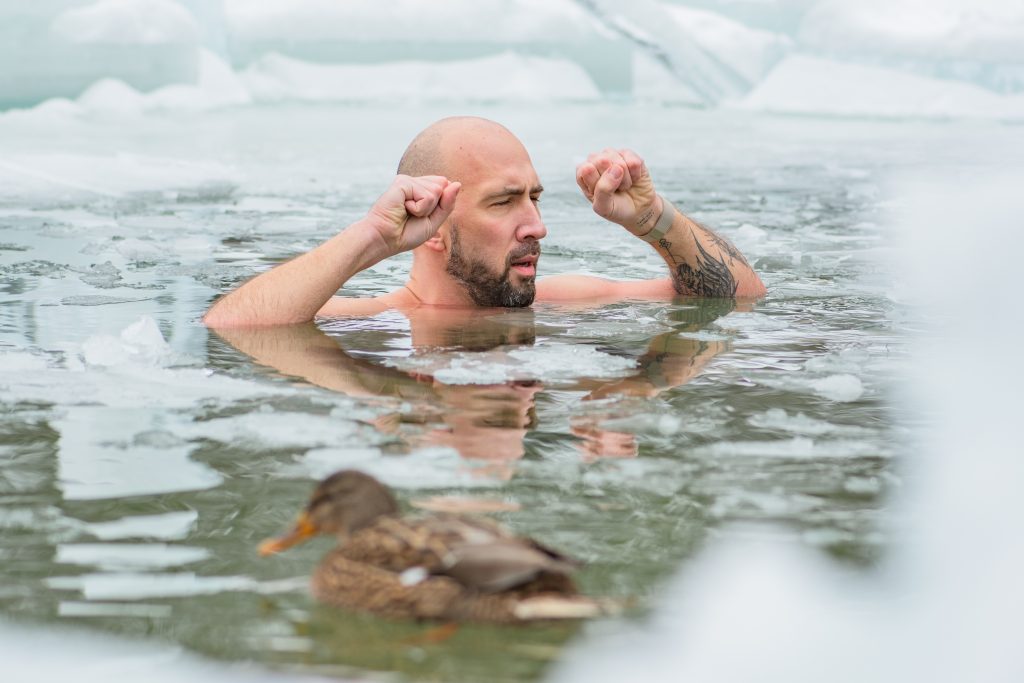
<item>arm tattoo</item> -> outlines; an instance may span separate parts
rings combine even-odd
[[[673,254],[673,261],[677,264],[672,276],[674,288],[680,294],[688,294],[707,297],[734,297],[738,285],[723,255],[717,259],[706,251],[691,229],[697,249],[696,269],[685,262],[679,262]]]
[[[728,256],[730,265],[733,265],[736,260],[749,267],[748,263],[738,249],[726,238],[720,235],[703,225],[694,221],[694,222],[703,232],[720,250],[720,255]]]

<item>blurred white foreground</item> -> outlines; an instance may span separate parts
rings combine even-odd
[[[1019,647],[1024,626],[1024,549],[1019,524],[1024,515],[1024,461],[1020,458],[1019,393],[1024,382],[1019,350],[1024,322],[1019,312],[1020,266],[1024,244],[1019,228],[1024,209],[1020,173],[962,181],[949,179],[907,182],[895,188],[894,196],[907,199],[893,219],[905,243],[898,264],[921,308],[928,331],[917,341],[912,383],[904,396],[925,418],[926,427],[907,445],[905,496],[893,503],[906,526],[894,531],[890,556],[875,576],[843,575],[823,557],[786,536],[785,531],[764,526],[727,530],[728,541],[713,542],[671,585],[652,616],[627,635],[594,635],[569,655],[553,679],[566,682],[635,680],[695,683],[706,681],[929,681],[1016,682],[1024,680],[1024,655]]]

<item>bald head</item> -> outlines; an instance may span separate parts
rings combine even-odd
[[[462,181],[463,162],[467,156],[472,156],[486,148],[489,141],[502,140],[506,142],[513,139],[520,148],[521,144],[508,129],[493,121],[479,117],[460,116],[441,119],[424,129],[408,146],[399,164],[398,173],[411,176],[442,175],[453,181]]]

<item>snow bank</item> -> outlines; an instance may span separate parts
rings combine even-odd
[[[884,68],[843,63],[814,57],[795,55],[784,60],[747,96],[736,103],[739,108],[775,112],[853,116],[946,118],[951,117],[977,118],[1015,121],[1024,119],[1024,95],[1001,95],[972,84],[925,77]]]

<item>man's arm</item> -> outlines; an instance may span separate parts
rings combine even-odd
[[[643,238],[659,223],[670,225],[661,238],[651,243],[670,268],[670,279],[622,282],[579,276],[567,276],[548,278],[538,284],[538,295],[546,299],[571,298],[574,294],[613,298],[632,297],[660,297],[673,294],[710,297],[750,298],[763,296],[766,292],[764,285],[743,256],[728,240],[675,210],[658,195],[643,160],[632,151],[607,149],[592,156],[577,168],[577,182],[597,214],[624,227],[635,236]],[[661,220],[663,211],[672,211],[671,219]]]
[[[352,276],[384,259],[417,246],[433,236],[450,213],[461,185],[440,176],[411,177],[400,174],[364,217],[313,250],[257,276],[217,301],[204,316],[204,323],[213,328],[260,326],[309,322]]]

